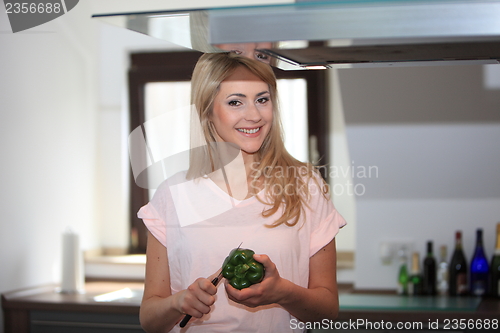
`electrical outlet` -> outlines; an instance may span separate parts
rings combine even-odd
[[[387,240],[380,242],[379,251],[379,255],[383,265],[392,265],[394,262],[399,263],[399,258],[405,256],[407,261],[414,249],[414,241],[409,239],[399,239],[397,240]]]

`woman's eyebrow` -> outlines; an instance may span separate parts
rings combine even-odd
[[[229,98],[234,96],[237,97],[246,98],[247,96],[245,94],[241,93],[233,93],[229,95],[225,98]],[[267,91],[263,91],[257,94],[256,96],[259,97],[266,94],[269,94],[269,91],[265,90]]]
[[[234,93],[229,95],[225,98],[228,98],[233,96],[245,98],[247,96],[241,93]]]

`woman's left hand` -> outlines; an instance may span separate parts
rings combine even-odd
[[[264,279],[259,283],[250,286],[250,287],[239,290],[230,285],[226,279],[225,284],[225,288],[229,299],[249,307],[255,307],[274,303],[278,303],[284,294],[284,285],[285,280],[281,278],[275,264],[270,259],[267,255],[260,255],[254,254],[253,258],[264,265],[265,271]]]

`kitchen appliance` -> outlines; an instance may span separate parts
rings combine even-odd
[[[189,48],[204,52],[223,51],[222,45],[241,43],[256,45],[260,51],[273,58],[272,64],[283,69],[302,69],[338,67],[368,67],[474,63],[496,64],[500,58],[500,0],[475,1],[471,0],[330,0],[267,5],[169,10],[163,7],[156,10],[141,11],[139,5],[136,12],[121,12],[119,7],[112,13],[96,13],[93,17],[112,24],[171,42]]]

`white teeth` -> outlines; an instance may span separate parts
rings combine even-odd
[[[238,131],[249,134],[253,134],[260,130],[260,126],[259,128],[251,129],[252,130],[242,129],[237,129]]]

